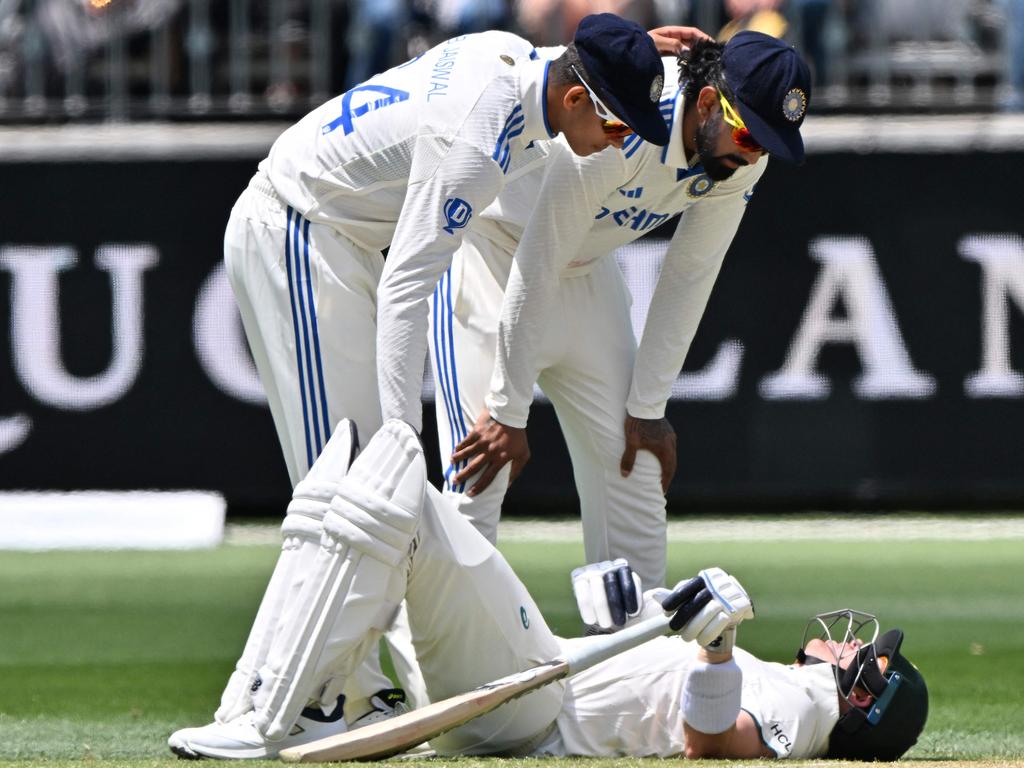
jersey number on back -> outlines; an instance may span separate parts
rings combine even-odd
[[[330,133],[341,127],[346,136],[354,131],[353,120],[370,112],[409,99],[409,92],[374,84],[356,86],[341,96],[341,115],[321,127],[322,136]],[[352,97],[361,92],[372,92],[380,94],[379,98],[369,100],[354,108],[351,107]]]

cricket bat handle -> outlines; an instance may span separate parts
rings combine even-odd
[[[569,669],[567,676],[572,676],[627,650],[667,633],[672,615],[658,615],[611,634],[589,637],[588,642],[579,644],[564,656]]]

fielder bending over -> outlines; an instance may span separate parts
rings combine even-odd
[[[678,58],[664,59],[665,88],[658,96],[669,144],[661,148],[639,135],[628,136],[622,149],[577,158],[560,140],[537,145],[548,157],[520,170],[466,235],[453,264],[435,291],[430,342],[437,389],[437,419],[448,493],[489,539],[494,541],[504,493],[528,456],[525,429],[535,381],[553,403],[570,452],[581,506],[587,561],[625,557],[650,587],[662,584],[665,576],[665,493],[676,466],[674,430],[665,418],[665,408],[725,256],[770,155],[795,164],[805,156],[799,131],[811,96],[809,69],[792,47],[763,33],[741,32],[725,45],[700,40]],[[681,219],[669,245],[638,348],[630,318],[630,296],[612,252],[681,213]]]
[[[430,742],[438,754],[553,755],[758,758],[762,757],[896,759],[915,743],[927,716],[927,692],[922,676],[901,654],[902,633],[895,629],[879,637],[874,619],[848,610],[814,617],[824,636],[804,643],[794,664],[767,663],[733,645],[737,625],[755,612],[740,582],[719,568],[708,569],[671,591],[654,589],[638,601],[636,582],[624,562],[598,564],[575,572],[574,587],[585,621],[609,626],[627,621],[627,614],[675,613],[672,625],[681,635],[656,639],[509,703]],[[260,670],[261,687],[253,694],[254,709],[230,721],[176,731],[168,743],[180,757],[263,758],[346,729],[344,720],[326,723],[303,717],[304,709],[337,691],[377,641],[401,601],[406,599],[413,638],[431,699],[439,700],[555,658],[567,643],[601,642],[601,638],[560,639],[552,634],[527,591],[501,555],[427,480],[421,442],[411,426],[394,419],[386,423],[351,465],[352,446],[343,429],[334,435],[307,477],[296,487],[292,506],[324,508],[324,537],[309,580],[294,600]],[[875,627],[866,642],[856,637],[863,624]]]
[[[562,133],[573,153],[589,154],[621,142],[630,130],[662,144],[668,136],[651,93],[664,77],[655,43],[672,46],[674,33],[684,37],[687,29],[644,31],[635,24],[605,13],[582,20],[572,48],[587,54],[587,67],[569,54],[552,61],[540,60],[529,41],[501,31],[456,37],[333,98],[282,133],[233,209],[225,237],[225,263],[255,363],[265,390],[293,486],[301,480],[329,439],[333,426],[346,417],[372,436],[384,418],[399,417],[419,429],[429,296],[470,223],[499,193],[508,175],[535,153],[530,143]],[[226,686],[216,718],[224,723],[249,710],[258,669],[277,630],[283,608],[305,580],[320,543],[322,512],[314,506],[293,509],[284,522],[282,554],[235,672]],[[374,663],[349,680],[346,718],[387,715],[402,696]],[[602,85],[616,116],[598,113],[579,77]],[[396,664],[408,682],[416,667],[409,654],[391,645]],[[327,702],[322,717],[341,717],[334,702]]]

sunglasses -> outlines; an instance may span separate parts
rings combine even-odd
[[[731,129],[732,140],[738,147],[746,152],[764,152],[765,150],[756,142],[736,110],[732,106],[720,90],[720,102],[723,114],[723,119]]]
[[[606,135],[620,137],[633,133],[632,129],[615,115],[599,98],[573,64],[569,66],[587,92],[597,114],[602,120],[602,129]]]

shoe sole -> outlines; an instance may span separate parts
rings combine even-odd
[[[277,759],[278,751],[269,752],[265,749],[261,748],[246,750],[215,750],[209,749],[205,752],[200,752],[183,745],[170,746],[171,751],[181,759],[191,760],[214,759],[228,760],[233,759]]]
[[[203,756],[190,750],[185,747],[176,745],[174,746],[170,746],[170,751],[178,757],[178,759],[187,760],[199,760],[203,759]]]

